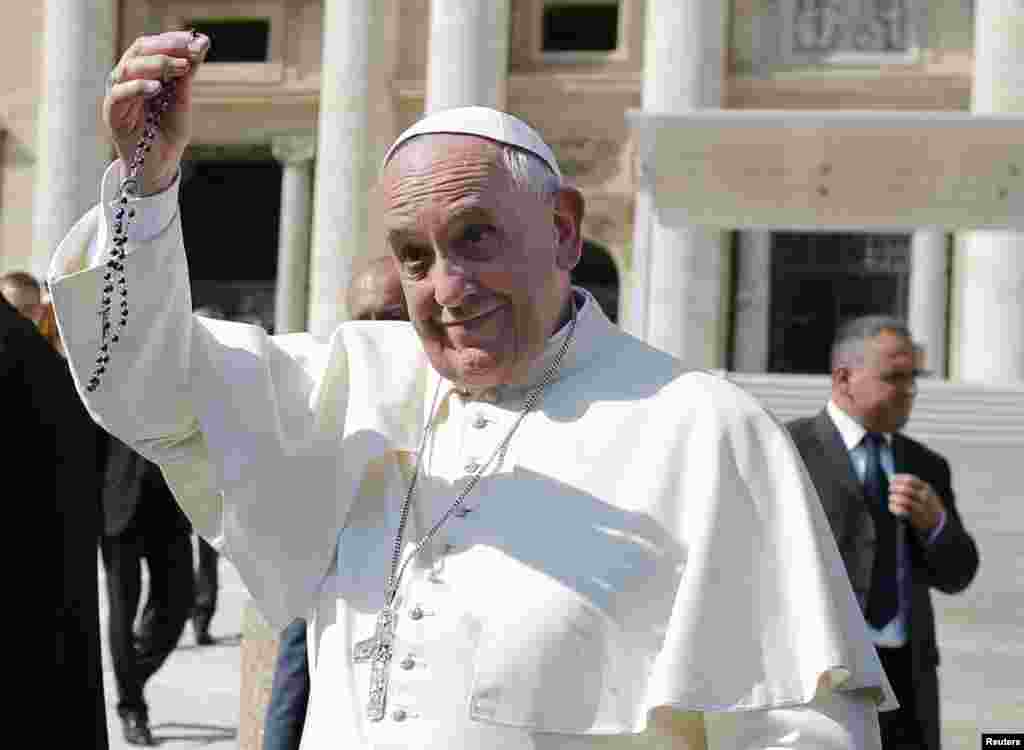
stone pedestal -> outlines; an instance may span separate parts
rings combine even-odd
[[[115,63],[116,24],[113,0],[47,0],[43,48],[44,72],[40,88],[42,95],[38,116],[36,177],[33,214],[33,238],[31,271],[39,278],[44,278],[50,259],[60,241],[75,222],[96,202],[103,171],[111,156],[112,150],[99,114],[106,76]]]
[[[1013,232],[973,232],[963,236],[957,250],[954,281],[954,376],[964,380],[997,383],[1024,380],[1024,234]],[[979,113],[1006,112],[1024,113],[1024,14],[1019,0],[976,0],[975,12],[974,73],[972,110]]]
[[[694,226],[668,226],[661,224],[645,198],[637,203],[634,249],[634,283],[638,286],[630,298],[647,309],[631,311],[629,318],[632,331],[653,345],[680,357],[688,367],[715,368],[724,366],[727,338],[727,302],[728,256],[721,232]],[[648,0],[644,57],[642,102],[645,110],[666,113],[721,106],[725,55],[727,4],[684,0]]]
[[[240,721],[238,743],[239,750],[261,750],[262,746],[264,721],[271,691],[278,646],[278,635],[260,615],[251,600],[247,604],[243,614],[241,652],[240,700]]]
[[[310,239],[311,234],[313,165],[316,151],[316,138],[309,135],[278,136],[272,143],[274,157],[283,164],[279,242],[275,302],[275,334],[306,331],[306,310],[308,302]]]

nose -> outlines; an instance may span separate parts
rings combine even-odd
[[[432,272],[434,279],[434,297],[439,306],[452,308],[463,305],[473,292],[476,287],[466,268],[463,264],[448,257],[440,256],[435,263]]]

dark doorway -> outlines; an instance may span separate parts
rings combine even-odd
[[[192,284],[193,304],[195,308],[212,305],[222,310],[229,318],[258,323],[271,330],[273,321],[273,307],[276,272],[282,171],[279,163],[273,160],[190,162],[183,170],[184,177],[180,197],[182,223]]]
[[[584,240],[582,256],[572,275],[572,281],[575,285],[585,288],[593,295],[612,322],[617,322],[620,286],[617,269],[609,253],[599,244]]]
[[[877,234],[775,233],[773,237],[771,264],[772,279],[769,372],[821,374],[829,372],[829,351],[836,328],[850,318],[870,314],[884,314],[905,317],[907,311],[910,263],[910,234]]]

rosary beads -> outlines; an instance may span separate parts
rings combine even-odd
[[[104,275],[100,309],[100,344],[93,372],[86,386],[88,392],[96,391],[109,363],[111,345],[117,343],[128,322],[128,294],[125,270],[126,247],[128,228],[135,215],[134,209],[129,206],[129,199],[140,196],[140,176],[147,154],[151,149],[161,117],[171,105],[176,87],[175,80],[164,81],[161,91],[145,103],[145,120],[142,133],[127,168],[127,174],[121,182],[114,200],[112,241]],[[112,321],[115,292],[120,294],[120,318],[115,327]]]

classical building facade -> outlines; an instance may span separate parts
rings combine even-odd
[[[632,108],[673,112],[704,108],[1024,112],[1024,36],[1019,3],[1009,0],[738,0],[237,0],[52,0],[17,5],[15,26],[27,29],[5,51],[0,189],[1,269],[26,268],[41,273],[55,244],[96,195],[97,177],[110,155],[96,114],[103,78],[119,51],[138,35],[186,25],[203,29],[214,38],[212,57],[198,75],[195,136],[186,167],[182,209],[199,303],[216,302],[233,314],[254,316],[280,332],[307,328],[324,335],[345,315],[337,303],[355,257],[385,250],[369,204],[380,156],[395,135],[424,112],[471,102],[502,107],[533,123],[554,147],[565,174],[585,193],[587,256],[579,281],[595,290],[610,313],[629,329],[698,366],[749,372],[825,372],[828,338],[839,320],[866,311],[906,315],[926,350],[928,366],[940,375],[969,381],[1010,383],[1024,379],[1024,239],[1014,233],[917,231],[899,234],[720,230],[659,226],[637,191],[635,154],[624,112]],[[639,236],[647,243],[642,284],[633,250]]]
[[[1019,676],[1002,656],[1024,647],[1008,613],[1019,612],[1019,540],[1024,524],[1012,462],[1024,444],[1024,236],[1012,232],[942,231],[924,227],[903,232],[709,229],[659,223],[638,178],[637,149],[625,116],[629,109],[676,113],[702,109],[1024,112],[1024,11],[1017,0],[301,0],[50,0],[9,3],[0,71],[0,270],[28,269],[42,276],[56,243],[97,197],[100,174],[111,156],[97,112],[106,73],[135,36],[172,28],[198,27],[213,36],[212,55],[197,75],[194,143],[183,166],[181,204],[196,306],[217,303],[232,317],[255,319],[279,332],[309,329],[322,336],[343,318],[342,295],[354,260],[386,251],[370,202],[380,159],[392,139],[424,112],[461,104],[487,104],[511,111],[536,126],[555,150],[564,173],[586,196],[586,253],[577,278],[624,327],[698,367],[729,370],[784,419],[818,409],[827,394],[827,348],[836,323],[852,315],[879,311],[906,316],[926,352],[927,366],[948,381],[923,383],[911,428],[954,460],[962,503],[985,547],[982,575],[969,596],[939,604],[946,672],[957,676],[944,684],[945,735],[957,747],[975,747],[978,730],[1018,726]],[[257,748],[273,654],[272,633],[260,638],[251,612],[243,645],[241,748]],[[1010,163],[1007,174],[1019,184],[1024,164]],[[975,644],[1007,644],[979,654]]]

